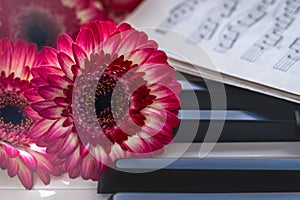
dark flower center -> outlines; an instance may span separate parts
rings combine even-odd
[[[26,100],[12,94],[6,94],[1,96],[0,97],[0,126],[13,129],[14,128],[19,130],[20,129],[27,130],[30,126],[32,124],[32,120],[28,118],[24,112],[24,109],[28,104]]]
[[[80,119],[84,119],[86,129],[93,126],[100,126],[106,136],[114,143],[118,139],[126,139],[126,135],[120,132],[117,139],[113,137],[111,135],[118,126],[118,122],[124,121],[124,118],[128,111],[130,94],[129,90],[132,86],[132,79],[128,80],[122,78],[128,71],[136,67],[131,61],[124,60],[124,55],[117,58],[112,58],[112,56],[107,54],[102,53],[100,54],[91,55],[90,59],[85,61],[85,68],[82,75],[76,78],[79,87],[78,100],[78,105],[76,102],[75,116],[81,116]],[[91,131],[87,132],[83,131],[85,133],[80,136],[83,141],[93,144],[96,143],[101,142],[104,135]]]
[[[100,78],[95,95],[95,104],[96,114],[101,127],[104,128],[112,127],[116,123],[115,120],[118,119],[122,119],[126,106],[126,101],[127,95],[125,87],[120,83],[121,87],[115,87],[117,82],[117,77],[112,76],[107,73],[107,72]],[[112,106],[115,106],[114,113],[112,113]],[[115,95],[113,99],[112,97],[113,93],[113,91]]]
[[[8,124],[11,123],[15,125],[23,123],[22,122],[23,119],[24,121],[24,116],[23,109],[15,105],[7,105],[1,108],[0,109],[0,117],[3,119],[4,123]]]
[[[27,13],[26,14],[19,17],[19,26],[20,32],[19,37],[26,40],[27,42],[31,42],[35,43],[40,51],[45,45],[55,47],[56,43],[56,39],[59,34],[63,32],[62,28],[60,27],[58,23],[53,20],[53,17],[49,16],[49,14],[42,12],[35,11],[31,11]]]
[[[131,61],[124,60],[124,56],[121,56],[110,63],[109,63],[100,79],[99,79],[97,87],[95,94],[95,106],[97,118],[99,123],[102,128],[110,128],[116,124],[116,120],[121,120],[124,115],[125,110],[128,96],[127,91],[128,93],[128,88],[131,83],[125,80],[120,81],[124,74],[125,74],[131,69],[136,67],[136,65],[133,65]],[[118,83],[119,87],[115,87]],[[114,98],[111,97],[114,93]],[[113,114],[112,109],[115,109]]]
[[[47,42],[48,35],[45,29],[38,24],[34,23],[28,28],[27,38],[32,42],[36,44],[40,50]]]

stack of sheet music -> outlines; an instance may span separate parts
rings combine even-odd
[[[167,52],[170,58],[170,62],[177,70],[238,86],[296,102],[300,101],[300,57],[300,12],[300,0],[213,0],[152,0],[143,2],[140,6],[126,21],[141,30],[147,32],[150,38],[155,40],[159,43],[159,47]]]

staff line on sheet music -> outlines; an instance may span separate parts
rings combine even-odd
[[[284,5],[281,9],[279,9],[277,14],[275,14],[272,27],[271,27],[267,33],[263,34],[263,36],[248,49],[240,58],[249,62],[255,62],[269,49],[275,47],[283,40],[283,36],[285,32],[294,22],[299,13],[300,7],[300,0],[285,0]],[[281,69],[286,68],[283,66],[277,66],[273,69]],[[282,65],[285,62],[281,62]]]
[[[253,6],[253,7],[249,9],[249,11],[244,14],[240,16],[236,19],[228,23],[225,27],[220,36],[219,42],[215,48],[216,52],[224,53],[233,48],[233,47],[240,37],[252,27],[260,21],[266,16],[267,16],[267,11],[269,7],[274,5],[275,1],[276,0],[260,0],[262,1],[258,3]]]

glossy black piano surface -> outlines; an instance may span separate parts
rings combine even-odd
[[[243,89],[228,85],[224,85],[226,93],[227,108],[226,113],[225,122],[221,135],[218,142],[254,142],[289,141],[299,141],[300,137],[300,105],[295,103],[269,96],[252,91]],[[180,95],[181,103],[181,110],[178,117],[181,118],[180,131],[188,134],[191,127],[197,126],[197,133],[193,142],[203,142],[210,122],[217,123],[221,123],[222,119],[218,117],[218,113],[226,112],[220,107],[216,107],[212,108],[210,95],[221,93],[220,88],[220,83],[186,75],[186,81],[182,77],[178,78],[181,84],[183,89]],[[174,142],[189,142],[183,137],[178,137]],[[216,117],[211,117],[214,113]],[[210,89],[208,92],[208,83]]]
[[[195,160],[196,167],[189,168],[189,160],[181,159],[158,170],[145,173],[128,173],[132,171],[151,168],[149,162],[147,167],[138,165],[144,159],[129,159],[115,161],[116,167],[107,171],[100,179],[98,183],[98,193],[135,192],[130,195],[123,193],[112,196],[113,200],[137,199],[142,197],[146,199],[175,199],[174,192],[178,194],[177,199],[204,199],[208,200],[231,199],[239,199],[250,200],[273,199],[277,200],[290,199],[298,199],[299,195],[294,192],[300,192],[300,161],[295,157],[286,159],[275,156],[271,158],[260,157],[254,158],[212,158]],[[183,89],[180,95],[181,103],[181,108],[178,116],[181,121],[180,126],[175,131],[176,136],[174,142],[179,143],[191,142],[189,135],[194,129],[192,142],[197,143],[203,142],[206,136],[209,123],[221,123],[225,121],[221,134],[218,140],[219,143],[247,143],[251,142],[265,144],[269,142],[295,142],[300,141],[300,105],[287,101],[255,92],[231,86],[225,84],[227,107],[225,111],[223,107],[212,107],[210,97],[211,93],[223,93],[219,89],[218,82],[204,80],[186,74],[187,81],[178,77]],[[213,193],[228,193],[224,197],[218,196],[213,196]],[[144,196],[140,194],[146,192],[152,193]],[[208,92],[207,82],[211,86]],[[285,194],[277,192],[293,192]],[[221,116],[225,113],[225,119]],[[157,194],[161,192],[166,195]],[[150,163],[155,163],[153,159]],[[267,192],[272,194],[263,194]]]

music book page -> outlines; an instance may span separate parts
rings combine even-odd
[[[300,0],[183,0],[146,0],[126,21],[138,29],[147,32],[149,38],[157,41],[160,48],[166,51],[170,58],[170,63],[180,71],[196,75],[199,70],[202,76],[217,80],[218,74],[222,74],[223,82],[261,92],[278,97],[300,103]],[[196,68],[191,67],[192,63]]]

